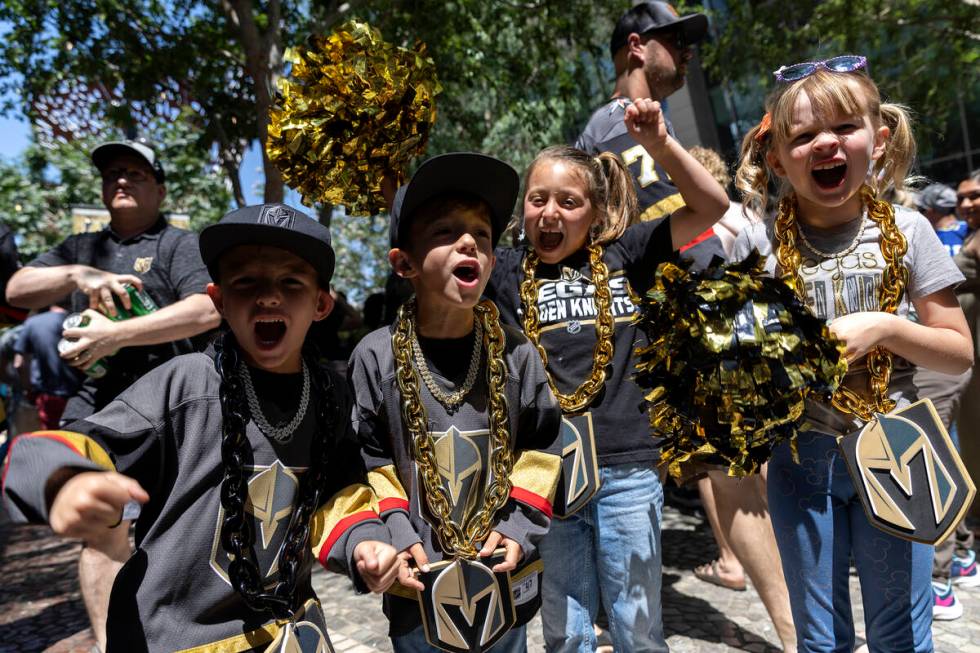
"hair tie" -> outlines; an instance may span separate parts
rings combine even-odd
[[[767,111],[762,118],[758,126],[758,131],[754,138],[756,142],[761,144],[769,133],[771,129],[772,122],[771,113]]]

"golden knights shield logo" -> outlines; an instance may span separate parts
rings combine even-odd
[[[138,273],[142,274],[147,272],[151,269],[154,257],[139,257],[134,260],[133,270]]]
[[[446,432],[430,432],[434,445],[437,469],[452,506],[451,516],[454,521],[461,524],[476,511],[481,504],[484,491],[490,482],[488,471],[490,432],[486,429],[462,431],[452,425]],[[436,529],[435,520],[429,515],[425,501],[422,501],[422,515]]]
[[[426,586],[420,597],[423,625],[428,642],[439,649],[455,653],[477,653],[488,649],[513,627],[516,619],[509,572],[494,573],[491,568],[503,560],[503,551],[498,551],[491,557],[475,560],[454,559],[433,564],[430,572],[421,574],[421,582]]]
[[[562,461],[561,474],[553,506],[555,516],[561,518],[568,517],[583,507],[596,494],[600,484],[593,426],[591,412],[580,415],[563,417],[561,429],[562,445]]]
[[[298,476],[304,469],[286,467],[277,460],[270,466],[246,466],[245,470],[249,474],[248,495],[245,505],[246,516],[251,516],[254,524],[256,560],[264,578],[271,581],[278,568],[278,555],[283,543],[299,488]],[[210,565],[213,571],[230,584],[228,573],[231,555],[224,550],[221,544],[221,530],[224,517],[224,507],[219,507],[212,547]]]
[[[907,407],[876,418],[859,431],[841,439],[840,446],[864,509],[873,525],[886,532],[904,539],[930,544],[940,542],[949,535],[966,512],[976,492],[974,484],[937,415],[931,401],[924,399]]]

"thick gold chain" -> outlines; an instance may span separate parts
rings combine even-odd
[[[427,505],[437,524],[434,528],[443,550],[448,555],[475,560],[479,549],[476,544],[483,542],[490,533],[496,513],[508,500],[511,489],[510,476],[513,466],[506,396],[504,392],[507,370],[503,359],[504,337],[496,305],[486,300],[475,307],[476,317],[481,320],[483,328],[483,348],[487,353],[487,377],[492,479],[484,494],[484,504],[461,525],[452,519],[452,505],[442,484],[434,451],[435,444],[429,432],[427,414],[421,396],[419,374],[412,364],[411,343],[415,329],[416,302],[413,298],[400,308],[392,342],[396,368],[396,378],[401,397],[401,411],[405,427],[412,438],[413,454],[420,472]]]
[[[538,293],[534,274],[540,258],[531,250],[525,257],[522,266],[524,278],[519,286],[524,316],[523,322],[525,334],[537,349],[544,363],[549,384],[561,407],[565,413],[576,413],[587,407],[602,388],[606,378],[606,369],[613,355],[613,344],[614,322],[608,269],[602,259],[603,251],[601,245],[589,245],[590,265],[597,315],[595,324],[596,332],[596,343],[594,349],[594,360],[591,373],[575,391],[567,395],[560,392],[551,374],[547,371],[548,355],[540,341],[539,328],[539,317],[537,305]]]
[[[893,206],[887,202],[878,200],[870,187],[865,186],[860,190],[870,218],[875,221],[881,233],[880,248],[886,263],[879,292],[880,311],[895,314],[909,279],[909,272],[902,260],[907,251],[907,240],[896,225]],[[843,412],[853,414],[867,421],[873,418],[875,412],[886,413],[894,408],[895,402],[887,397],[893,361],[892,353],[881,347],[875,347],[867,355],[871,401],[841,384],[832,397],[833,406]],[[787,283],[791,285],[802,299],[806,300],[804,282],[800,272],[802,256],[796,243],[800,234],[796,214],[797,205],[795,195],[791,195],[781,200],[775,223],[775,235],[778,243],[777,260]]]

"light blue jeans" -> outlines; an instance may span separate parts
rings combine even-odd
[[[868,645],[870,653],[927,653],[933,650],[931,631],[933,598],[931,584],[933,547],[892,537],[871,525],[860,503],[844,460],[833,437],[810,431],[798,435],[799,464],[793,463],[788,444],[777,447],[769,464],[768,483],[769,509],[789,593],[800,653],[851,653],[854,645],[854,629],[848,586],[850,560],[852,556],[860,580]]]
[[[609,630],[615,650],[626,652],[666,652],[661,610],[662,558],[661,543],[662,485],[650,463],[600,467],[601,488],[589,503],[569,518],[552,520],[550,531],[538,547],[544,563],[542,620],[547,651],[592,653],[597,646],[593,625],[597,613],[600,596],[609,619]]]
[[[427,653],[441,651],[434,647],[426,640],[424,628],[421,626],[405,635],[391,638],[395,653]],[[527,653],[526,625],[521,625],[512,629],[493,645],[490,650],[494,653]]]

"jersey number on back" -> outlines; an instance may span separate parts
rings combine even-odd
[[[655,168],[655,162],[642,145],[636,145],[621,153],[620,156],[626,166],[629,166],[638,160],[640,161],[640,173],[637,178],[637,182],[642,189],[660,180],[659,176]]]

